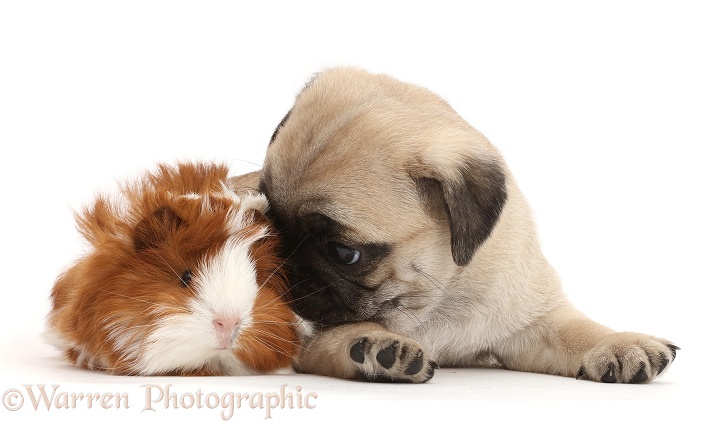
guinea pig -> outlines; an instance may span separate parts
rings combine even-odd
[[[57,278],[51,292],[51,306],[46,334],[72,364],[89,369],[124,375],[241,375],[291,371],[299,346],[295,315],[286,301],[286,281],[278,251],[278,240],[265,214],[268,204],[265,196],[254,192],[236,193],[227,186],[228,167],[220,164],[183,162],[175,165],[161,164],[138,179],[121,183],[116,196],[98,195],[92,203],[74,214],[78,230],[91,247],[80,259]]]

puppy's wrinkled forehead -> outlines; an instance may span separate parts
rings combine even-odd
[[[400,212],[396,212],[402,200],[398,199],[388,191],[377,192],[366,187],[370,183],[363,180],[349,180],[352,185],[334,189],[339,182],[319,180],[319,182],[304,183],[296,178],[285,176],[279,178],[262,180],[262,189],[270,195],[270,214],[282,230],[288,229],[298,233],[324,222],[326,231],[335,228],[335,232],[341,239],[361,243],[389,243],[396,237],[396,233],[404,227],[397,223],[401,218]]]
[[[276,129],[269,145],[262,177],[263,190],[271,200],[273,211],[286,214],[304,215],[307,207],[314,209],[325,209],[325,202],[336,204],[335,212],[358,227],[367,223],[357,220],[355,216],[377,216],[385,210],[399,209],[407,203],[413,206],[417,204],[414,185],[407,173],[406,165],[427,143],[436,138],[436,131],[455,122],[456,115],[444,101],[423,88],[401,82],[385,75],[376,75],[354,68],[337,68],[317,74],[300,93],[293,107]],[[372,210],[362,210],[368,204]]]

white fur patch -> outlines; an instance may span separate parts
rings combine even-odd
[[[256,269],[249,256],[250,246],[258,237],[254,237],[241,240],[233,238],[220,250],[219,254],[200,266],[199,274],[193,276],[191,289],[195,289],[195,296],[187,305],[191,312],[174,314],[164,318],[144,343],[143,351],[138,358],[136,368],[141,374],[156,374],[178,369],[196,369],[206,365],[229,374],[243,375],[253,373],[246,365],[238,360],[231,349],[218,351],[213,321],[217,318],[228,316],[239,317],[241,331],[252,325],[252,313],[257,291],[256,276]]]
[[[249,193],[243,198],[241,208],[244,210],[256,210],[264,213],[268,210],[269,206],[268,200],[264,194],[258,193]]]
[[[251,223],[252,218],[249,214],[250,210],[256,210],[263,213],[267,211],[269,204],[267,198],[262,194],[254,194],[250,193],[242,198],[239,207],[232,208],[228,211],[227,220],[227,229],[229,234],[244,232]],[[266,235],[266,230],[250,236],[256,240]]]
[[[71,344],[59,336],[58,332],[52,329],[48,323],[46,330],[40,335],[43,341],[61,351],[65,351]]]
[[[183,198],[191,200],[197,200],[201,199],[201,195],[198,193],[192,192],[188,192],[190,193],[186,193],[181,196]],[[174,195],[173,193],[169,193],[169,194],[172,198]]]

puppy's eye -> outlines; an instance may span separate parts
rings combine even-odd
[[[187,269],[178,277],[180,278],[182,287],[188,287],[191,283],[193,276],[191,271]]]
[[[336,243],[329,243],[328,248],[330,257],[335,261],[340,264],[348,265],[352,265],[358,262],[360,258],[360,251],[356,250],[340,244]]]

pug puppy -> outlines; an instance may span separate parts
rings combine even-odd
[[[459,116],[445,101],[423,88],[356,68],[334,68],[317,74],[299,94],[293,106],[273,134],[259,179],[259,187],[270,201],[270,213],[283,238],[289,265],[290,289],[296,312],[319,327],[306,343],[298,364],[302,372],[373,381],[426,382],[438,367],[498,366],[513,370],[551,374],[610,383],[645,383],[662,374],[675,358],[678,347],[666,339],[638,333],[616,331],[590,320],[565,298],[557,274],[541,253],[530,209],[497,148]]]

